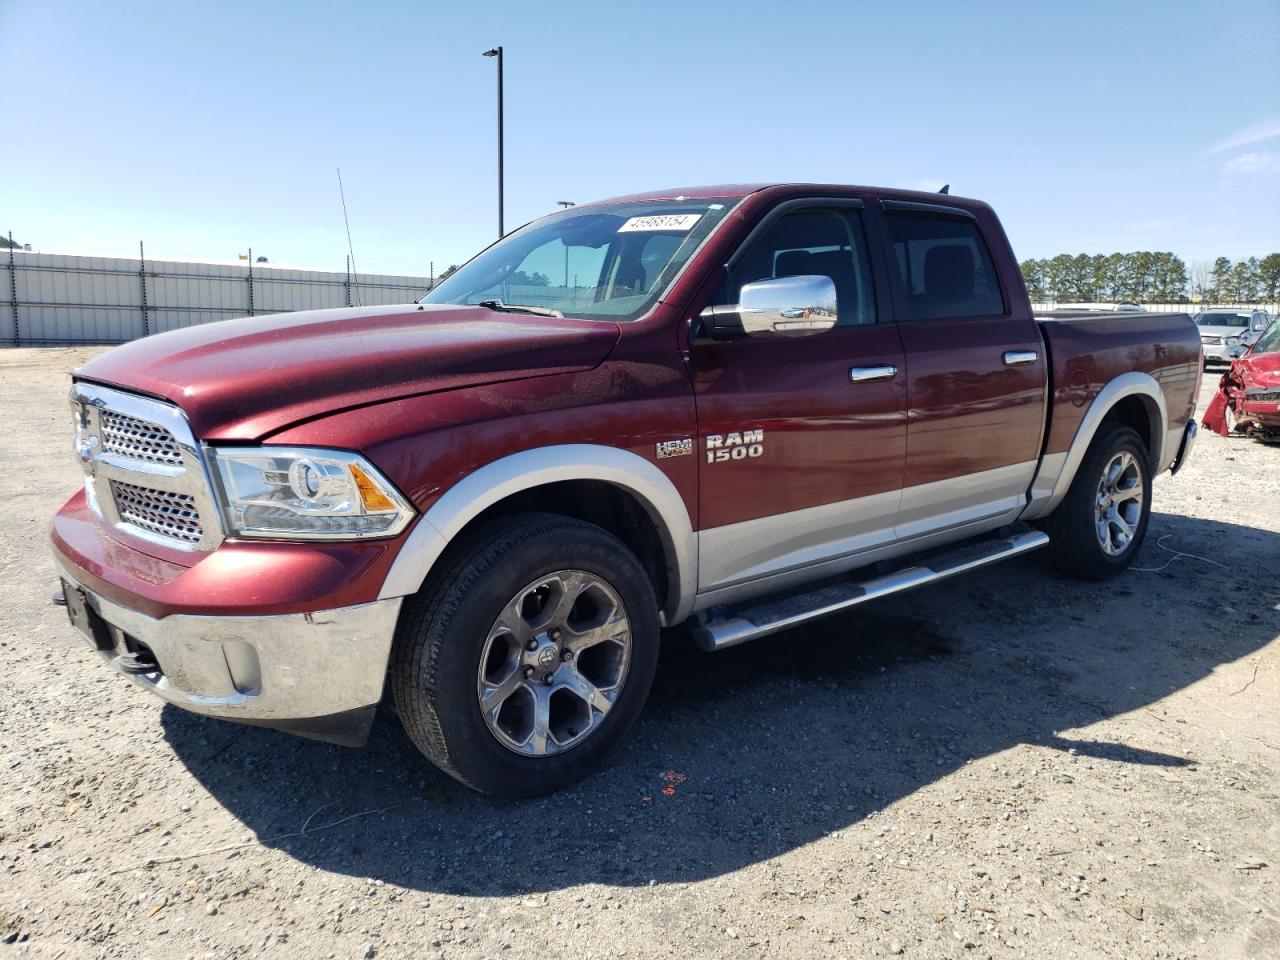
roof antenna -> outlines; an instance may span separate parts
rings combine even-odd
[[[937,193],[945,195],[949,194],[950,188],[950,184],[948,183],[943,186]]]
[[[344,219],[348,242],[348,247],[352,273],[357,280],[351,285],[356,307],[361,306],[358,288],[358,273],[354,256],[344,191],[339,167],[337,173]]]

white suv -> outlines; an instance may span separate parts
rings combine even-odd
[[[1271,323],[1271,317],[1266,310],[1232,309],[1203,311],[1195,319],[1201,338],[1204,363],[1228,364],[1242,355]]]

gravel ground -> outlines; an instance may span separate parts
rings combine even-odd
[[[471,794],[417,757],[391,715],[380,718],[370,748],[359,752],[184,714],[136,689],[93,658],[49,600],[54,578],[44,532],[48,518],[79,481],[68,447],[67,374],[90,350],[0,350],[0,529],[4,543],[0,584],[0,935],[2,956],[631,957],[1280,957],[1280,483],[1280,448],[1206,435],[1186,472],[1156,480],[1152,528],[1135,570],[1105,586],[1060,580],[1040,559],[1011,563],[720,654],[705,655],[669,636],[651,701],[634,737],[608,769],[569,792],[534,802],[499,802]]]

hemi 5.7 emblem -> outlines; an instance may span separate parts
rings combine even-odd
[[[762,457],[764,450],[764,429],[752,429],[741,431],[736,431],[721,435],[715,434],[706,436],[706,463],[711,464]]]
[[[661,459],[692,454],[693,450],[692,438],[656,442],[656,458]]]

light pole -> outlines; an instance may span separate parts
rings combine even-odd
[[[503,195],[504,187],[503,164],[503,47],[499,45],[484,52],[483,57],[497,57],[498,83],[497,109],[498,113],[498,216],[499,238],[505,235],[503,214],[504,202]]]

